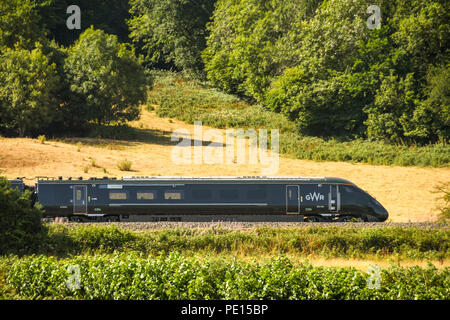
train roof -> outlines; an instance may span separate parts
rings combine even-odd
[[[15,178],[17,179],[8,179],[9,182],[13,184],[18,184],[16,183],[20,184],[23,183],[23,180],[19,178]]]
[[[354,184],[346,179],[335,177],[311,177],[289,176],[276,176],[272,177],[260,176],[221,176],[199,177],[175,176],[125,176],[120,179],[107,177],[99,178],[92,177],[85,179],[81,177],[62,179],[62,177],[56,178],[52,177],[39,179],[37,183],[66,183],[70,182],[77,183],[116,183],[149,182],[183,182],[187,183],[212,182],[265,182],[269,183],[280,182],[295,183],[293,182],[328,183],[335,183]]]

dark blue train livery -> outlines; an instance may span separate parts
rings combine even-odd
[[[44,206],[46,217],[66,216],[73,221],[95,220],[102,221],[130,221],[131,217],[137,221],[349,221],[354,220],[376,222],[385,221],[388,217],[388,212],[376,199],[349,181],[332,177],[162,177],[125,177],[120,180],[113,178],[91,178],[87,180],[81,178],[75,179],[40,179],[36,184],[37,201]]]
[[[12,188],[19,189],[21,193],[22,192],[25,190],[25,186],[22,179],[18,178],[16,179],[10,179],[8,180]]]

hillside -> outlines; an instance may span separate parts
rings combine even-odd
[[[88,138],[74,138],[46,141],[42,143],[36,139],[24,138],[0,138],[0,173],[10,178],[16,177],[55,176],[114,176],[118,177],[132,175],[172,175],[195,176],[226,175],[234,176],[249,175],[260,175],[261,164],[193,164],[181,166],[171,160],[172,147],[179,142],[170,141],[171,132],[181,129],[186,129],[193,134],[193,126],[180,121],[159,117],[153,112],[149,112],[142,108],[141,120],[128,123],[135,129],[136,138],[132,140],[119,140]],[[389,222],[410,222],[433,221],[437,216],[437,195],[432,192],[437,183],[450,180],[450,168],[429,168],[386,166],[377,166],[365,164],[356,164],[341,162],[318,162],[280,157],[278,175],[313,176],[335,176],[350,180],[374,196],[386,207],[390,214]],[[120,171],[116,165],[126,158],[132,163],[131,171]],[[24,180],[28,184],[33,184],[35,180]],[[217,129],[224,134],[225,130]],[[204,126],[204,132],[209,128]],[[209,144],[205,141],[204,146]]]

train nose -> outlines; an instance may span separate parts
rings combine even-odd
[[[382,221],[386,221],[389,215],[387,210],[374,198],[372,196],[372,207],[375,212],[376,218],[377,220]]]
[[[378,207],[377,214],[382,220],[383,221],[387,220],[387,219],[389,215],[387,210],[382,206],[381,205],[379,209]]]

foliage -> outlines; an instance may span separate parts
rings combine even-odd
[[[369,16],[366,12],[368,5],[366,0],[348,1],[344,0],[306,1],[301,2],[288,0],[272,1],[237,0],[233,1],[219,0],[211,22],[208,27],[207,47],[203,54],[205,69],[212,84],[228,92],[244,95],[277,112],[283,113],[296,123],[302,133],[317,136],[333,136],[360,137],[386,141],[390,143],[424,144],[439,141],[448,142],[449,126],[447,79],[449,27],[449,2],[439,0],[417,1],[375,1],[370,4],[381,7],[381,24],[379,29],[369,29],[366,24]]]
[[[213,261],[207,258],[200,262],[194,258],[185,258],[174,252],[170,254],[148,259],[136,254],[115,254],[111,256],[98,255],[93,257],[81,256],[59,261],[52,257],[40,256],[33,256],[21,259],[13,264],[7,275],[7,283],[14,288],[20,296],[33,299],[51,298],[56,299],[148,299],[156,300],[189,299],[363,299],[447,299],[449,294],[448,283],[450,268],[438,269],[432,265],[427,268],[414,267],[406,268],[395,266],[381,271],[380,288],[370,288],[367,284],[370,274],[351,268],[332,268],[314,267],[306,263],[294,267],[290,260],[282,256],[264,264],[248,263],[233,261]],[[75,266],[79,271],[79,287],[69,286],[67,282],[75,276],[69,272]]]
[[[182,228],[157,230],[144,233],[138,233],[111,226],[106,227],[100,226],[67,227],[55,225],[49,227],[48,238],[43,242],[39,252],[61,256],[73,254],[100,253],[111,253],[115,251],[133,251],[148,254],[156,254],[162,251],[166,252],[179,251],[187,256],[197,252],[251,255],[263,255],[269,252],[273,254],[316,255],[328,257],[365,257],[369,255],[375,255],[379,257],[396,256],[400,258],[421,259],[444,259],[450,257],[449,234],[446,229],[438,230],[411,228],[397,228],[387,227],[371,229],[327,227],[282,228],[270,227],[262,227],[248,231],[230,230],[218,227],[197,229]]]
[[[6,178],[0,177],[0,254],[4,254],[12,252],[22,254],[36,251],[39,247],[40,243],[43,239],[45,231],[41,223],[42,211],[39,205],[32,206],[31,195],[31,191],[26,191],[22,194],[18,189],[12,188]]]
[[[437,137],[441,137],[441,141],[449,140],[450,134],[450,95],[448,83],[450,83],[450,63],[446,66],[430,67],[427,73],[427,84],[425,88],[426,92],[426,99],[420,104],[418,109],[414,113],[413,117],[420,131],[415,135],[428,136],[433,134]]]
[[[38,136],[38,140],[41,144],[45,144],[46,140],[46,139],[45,135],[40,135]]]
[[[116,0],[112,1],[106,0],[33,0],[38,4],[36,7],[37,14],[41,17],[39,29],[47,31],[49,39],[54,39],[59,45],[68,46],[73,44],[85,30],[92,26],[96,29],[100,29],[109,34],[113,34],[117,36],[120,42],[130,42],[128,35],[129,33],[126,21],[130,16],[129,11],[130,8],[128,0]],[[67,8],[71,5],[76,5],[80,7],[81,13],[81,29],[75,29],[69,30],[66,25],[66,21],[70,14],[66,13]]]
[[[131,161],[130,161],[126,159],[124,160],[122,160],[118,163],[117,168],[118,166],[119,170],[124,171],[131,171],[131,167],[132,165]]]
[[[113,121],[119,122],[137,119],[139,115],[138,105],[144,101],[147,81],[144,71],[135,56],[133,49],[125,44],[120,44],[116,36],[107,34],[100,30],[95,30],[91,27],[84,32],[73,46],[69,48],[68,56],[64,63],[64,68],[73,98],[69,113],[78,115],[83,121],[95,121],[98,125],[107,124]]]
[[[223,93],[218,90],[201,83],[190,81],[176,73],[160,73],[154,72],[155,78],[155,85],[149,93],[147,103],[150,110],[153,104],[159,105],[156,112],[159,116],[177,118],[186,122],[191,123],[202,120],[203,124],[219,128],[276,128],[282,131],[293,129],[294,124],[289,122],[283,115],[268,112],[257,106],[248,104],[235,96]]]
[[[450,219],[450,182],[445,182],[447,183],[442,183],[437,186],[436,187],[434,192],[439,194],[441,195],[440,199],[444,201],[443,202],[442,207],[441,205],[439,209],[440,211],[440,220],[445,221],[449,221]]]
[[[0,49],[4,49],[5,47],[13,49],[16,45],[21,48],[30,50],[34,48],[35,42],[42,41],[45,37],[45,31],[41,28],[39,26],[41,19],[38,13],[35,9],[34,3],[30,0],[4,0],[0,2]]]
[[[301,133],[309,135],[330,137],[331,136],[360,136],[365,133],[362,124],[364,118],[363,107],[367,103],[366,92],[368,79],[364,79],[364,75],[344,73],[338,73],[325,80],[312,81],[311,77],[305,69],[297,67],[285,71],[284,75],[273,82],[272,87],[267,94],[266,104],[271,109],[286,114],[297,123]]]
[[[175,118],[191,123],[195,121],[201,121],[205,125],[221,128],[254,128],[279,129],[279,152],[294,158],[307,159],[317,161],[337,161],[360,162],[375,164],[410,166],[428,166],[435,167],[448,166],[450,159],[449,144],[438,144],[423,146],[398,144],[396,145],[359,139],[354,139],[350,141],[335,139],[327,139],[304,136],[298,133],[297,124],[283,115],[266,109],[260,106],[250,104],[232,95],[226,94],[203,84],[188,80],[176,73],[158,72],[151,72],[155,79],[154,86],[148,95],[147,107],[151,112],[154,108],[153,104],[158,105],[156,112],[159,116]],[[295,90],[295,86],[285,85],[286,90]],[[328,117],[344,117],[331,114]],[[325,109],[328,105],[322,105]],[[347,126],[351,125],[349,120]],[[305,113],[309,112],[305,108]],[[320,117],[316,119],[320,121]]]
[[[274,1],[266,0],[262,1],[250,0],[222,1],[218,0],[209,28],[210,34],[207,39],[207,47],[203,54],[208,78],[214,85],[228,92],[242,94],[260,101],[263,93],[270,83],[271,79],[282,72],[285,67],[294,64],[297,57],[291,53],[298,47],[298,43],[293,42],[291,38],[293,30],[300,30],[298,23],[302,18],[311,14],[319,4],[321,0],[295,1],[278,0]]]
[[[131,30],[130,36],[133,40],[141,49],[145,56],[146,63],[150,65],[169,66],[174,66],[181,70],[197,73],[201,72],[203,68],[203,63],[200,55],[206,45],[206,24],[213,12],[215,0],[200,0],[196,1],[182,0],[130,0],[132,17],[128,22]]]
[[[21,137],[28,133],[43,128],[55,119],[57,111],[57,104],[56,93],[59,89],[59,78],[55,64],[50,62],[39,47],[30,51],[25,49],[16,48],[15,50],[11,49],[7,49],[0,55],[0,83],[2,84],[0,88],[0,116],[1,114],[0,126],[12,130],[16,130]]]

